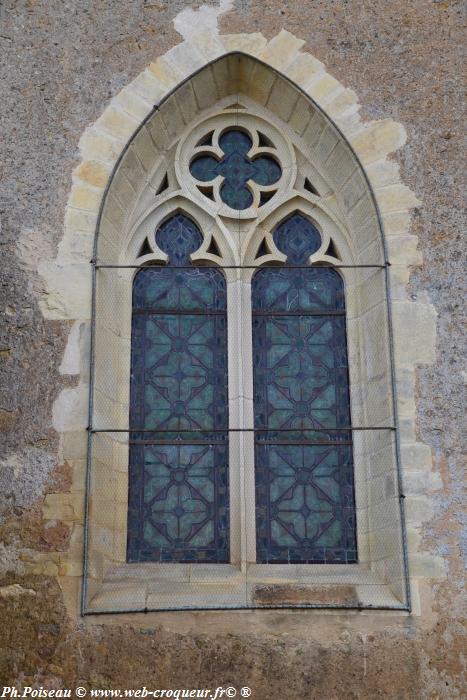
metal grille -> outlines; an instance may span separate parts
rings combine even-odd
[[[377,215],[382,242],[383,260],[370,260],[368,264],[331,266],[354,275],[350,286],[355,288],[364,309],[357,310],[347,303],[347,320],[352,417],[353,425],[326,432],[325,441],[332,437],[333,444],[352,443],[354,460],[358,562],[346,564],[255,564],[256,533],[255,528],[254,461],[251,457],[255,444],[267,445],[265,432],[254,424],[253,415],[244,401],[242,417],[230,414],[229,429],[220,432],[228,435],[230,455],[235,455],[235,463],[230,462],[230,493],[235,495],[230,520],[231,564],[149,563],[126,563],[128,512],[128,469],[130,444],[134,441],[148,441],[157,446],[166,444],[168,436],[156,431],[129,431],[131,306],[129,291],[136,266],[114,265],[114,259],[97,261],[98,240],[103,204],[97,223],[92,271],[93,289],[91,335],[89,422],[82,615],[159,610],[291,607],[410,610],[410,606],[397,423],[391,323],[389,273],[382,224],[371,185],[351,146],[347,144],[365,181]],[[312,437],[315,448],[324,438],[316,427]],[[106,193],[130,143],[130,139],[112,173]],[[323,111],[306,93],[302,93],[319,113]],[[211,430],[207,445],[215,445],[215,431]],[[334,123],[333,131],[345,143],[345,137]],[[280,440],[290,441],[290,434],[284,429]],[[103,236],[101,250],[112,249]],[[139,129],[155,115],[157,104]],[[224,266],[225,271],[241,270],[236,266]],[[368,262],[362,252],[359,261]],[[310,266],[294,265],[298,269]]]
[[[131,285],[137,266],[94,264],[94,298],[86,527],[83,597],[83,614],[160,610],[250,608],[367,608],[408,610],[409,606],[403,514],[403,494],[400,480],[391,353],[392,342],[387,299],[387,265],[334,266],[346,272],[346,316],[350,377],[350,394],[353,425],[345,425],[345,410],[339,423],[327,427],[305,426],[286,428],[255,422],[251,400],[240,400],[241,411],[230,415],[229,424],[209,425],[197,430],[176,426],[160,429],[130,423],[131,311]],[[221,490],[229,486],[230,500],[221,507],[231,555],[207,563],[187,557],[166,561],[162,552],[158,562],[129,557],[129,469],[132,449],[138,460],[169,461],[185,470],[196,454],[204,465],[193,475],[201,481],[216,462],[230,469],[221,479]],[[326,456],[329,469],[318,477],[329,482],[329,473],[339,474],[344,495],[342,517],[357,541],[357,547],[322,547],[303,556],[279,555],[273,559],[261,557],[255,502],[255,448],[257,471],[280,445],[284,457],[289,449],[299,450],[309,463]],[[353,498],[349,459],[355,464],[355,506],[349,499]],[[226,266],[226,270],[238,270],[239,278],[245,268]],[[297,264],[287,267],[310,270],[310,266]],[[306,318],[298,309],[296,319]],[[335,319],[344,319],[340,310]],[[296,474],[298,481],[307,475]]]

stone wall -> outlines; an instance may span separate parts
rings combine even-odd
[[[114,1],[56,6],[46,2],[6,3],[0,11],[4,77],[3,120],[8,132],[4,142],[1,215],[4,262],[1,269],[5,337],[0,348],[2,391],[0,419],[5,435],[0,473],[2,501],[2,585],[0,597],[8,630],[0,657],[0,677],[6,684],[107,687],[165,687],[252,686],[254,697],[337,697],[462,698],[461,555],[460,438],[462,340],[459,336],[461,303],[460,132],[455,78],[460,74],[460,2],[422,2],[363,5],[358,2],[263,3],[223,0],[209,5],[157,2],[121,4]],[[296,55],[313,55],[308,64],[324,72],[313,83],[316,99],[338,119],[350,119],[349,137],[355,124],[357,94],[361,105],[353,145],[367,164],[383,191],[380,204],[396,239],[393,255],[409,294],[395,329],[404,363],[398,387],[400,406],[416,419],[403,459],[410,468],[406,480],[412,578],[416,580],[414,614],[281,611],[188,613],[79,618],[77,601],[81,567],[83,499],[82,462],[85,445],[87,327],[83,310],[83,277],[72,275],[80,258],[84,266],[95,223],[95,212],[111,169],[134,125],[141,120],[160,79],[167,89],[171,81],[156,59],[172,49],[182,70],[187,46],[210,58],[220,46],[256,51],[272,65],[301,67]],[[57,276],[55,261],[71,255],[74,265]],[[432,304],[437,314],[437,353],[435,358]],[[131,82],[141,99],[124,100]],[[398,149],[382,169],[377,160]],[[391,131],[387,120],[391,118],[403,126]],[[419,200],[399,185],[398,166],[402,180]],[[407,268],[418,264],[409,281]]]

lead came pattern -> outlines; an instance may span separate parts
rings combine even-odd
[[[356,561],[356,555],[354,535],[355,525],[353,498],[352,454],[350,446],[292,445],[266,445],[256,444],[257,549],[257,561],[261,563],[351,563]]]
[[[143,268],[135,277],[133,295],[131,400],[130,413],[130,475],[127,561],[146,561],[225,562],[229,561],[228,452],[227,432],[211,432],[228,426],[226,338],[226,281],[219,270],[205,268],[179,269],[190,264],[190,256],[202,243],[201,233],[192,221],[180,213],[162,224],[156,235],[156,242],[169,256],[169,268]],[[170,431],[159,434],[142,432],[148,430]]]
[[[225,350],[226,320],[224,316],[185,315],[181,316],[148,312],[136,315],[133,324],[133,343],[141,350],[134,352],[133,372],[142,378],[134,390],[135,409],[132,415],[135,425],[154,430],[175,430],[202,429],[208,432],[210,428],[225,428],[225,406],[227,399],[226,376],[226,363],[218,356]]]
[[[347,368],[345,360],[345,321],[341,318],[322,316],[317,317],[272,315],[268,317],[255,317],[253,324],[253,331],[256,338],[254,352],[255,374],[258,390],[254,392],[257,405],[255,412],[258,427],[274,430],[297,428],[297,438],[302,431],[317,428],[330,428],[328,438],[333,435],[332,428],[348,426],[349,422]]]
[[[275,229],[273,234],[273,238],[276,245],[287,257],[288,264],[302,264],[308,262],[307,258],[318,250],[321,244],[321,237],[318,231],[302,214],[296,212],[290,216]]]
[[[258,271],[252,282],[255,427],[262,429],[256,436],[255,457],[257,539],[257,561],[261,563],[351,563],[357,560],[355,533],[352,445],[351,431],[335,431],[350,425],[350,413],[343,283],[337,271],[327,268],[294,269],[283,267]],[[296,213],[274,230],[274,242],[287,256],[287,263],[304,264],[320,244],[319,232],[303,215]]]
[[[190,172],[198,181],[209,182],[222,175],[223,181],[220,190],[220,196],[223,202],[233,209],[242,210],[249,208],[253,203],[253,196],[247,184],[250,179],[263,187],[272,185],[280,179],[282,172],[277,162],[270,155],[259,155],[252,160],[247,156],[252,146],[252,141],[249,135],[242,131],[232,129],[225,132],[219,139],[219,145],[225,156],[219,161],[211,155],[202,155],[195,158],[190,165]]]
[[[130,493],[130,509],[132,529],[128,545],[128,561],[193,562],[229,562],[229,541],[228,473],[226,467],[228,459],[226,440],[217,445],[180,444],[164,445],[132,446],[132,464],[139,464],[145,468],[134,469]]]

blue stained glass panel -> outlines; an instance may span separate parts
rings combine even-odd
[[[273,311],[278,313],[293,312],[314,313],[345,311],[345,299],[341,276],[336,271],[330,268],[297,268],[277,267],[259,271],[254,277],[252,283],[253,305],[254,311]]]
[[[195,312],[202,311],[208,312],[226,310],[226,290],[225,279],[220,271],[212,268],[195,267],[176,271],[173,267],[155,267],[142,268],[135,277],[133,285],[133,308],[138,313],[148,310],[168,312],[172,310],[177,310],[185,312],[191,311]]]
[[[191,219],[181,213],[178,213],[173,215],[163,223],[161,224],[156,233],[156,242],[160,249],[169,256],[169,261],[172,266],[182,266],[190,264],[190,255],[193,253],[201,246],[203,239],[201,232]]]
[[[354,563],[357,556],[355,541],[355,515],[353,491],[352,448],[346,445],[326,446],[318,445],[256,444],[256,481],[257,561],[263,563]]]
[[[352,439],[351,431],[337,429],[351,426],[345,316],[345,299],[342,279],[335,269],[315,267],[298,269],[286,266],[279,268],[264,268],[255,274],[252,284],[253,326],[254,412],[256,433],[255,458],[257,537],[257,562],[262,563],[351,563],[357,561],[353,480]],[[301,245],[289,247],[284,231],[294,237],[294,227],[286,225],[274,239],[293,264],[304,264],[318,242],[312,228],[305,228]]]
[[[133,458],[143,467],[133,472],[128,511],[137,517],[129,517],[128,538],[128,561],[193,562],[229,562],[229,500],[227,463],[228,458],[226,441],[217,445],[206,445],[183,443],[168,445],[144,445],[132,446]]]
[[[224,431],[228,425],[226,285],[224,275],[217,269],[190,267],[190,256],[202,243],[201,233],[194,223],[181,213],[162,224],[156,235],[157,244],[169,255],[169,266],[144,268],[134,277],[133,302],[130,412],[130,473],[127,560],[134,561],[225,562],[229,560],[228,473],[228,433]]]
[[[262,187],[272,185],[280,179],[282,171],[275,159],[268,155],[260,155],[253,159],[248,158],[248,153],[252,146],[252,139],[244,132],[232,129],[224,133],[219,140],[219,145],[224,153],[223,159],[219,160],[210,155],[202,155],[195,158],[190,165],[190,172],[197,180],[208,182],[220,175],[224,180],[220,190],[220,194],[222,201],[232,208],[238,210],[245,210],[253,204],[253,196],[247,184],[248,180],[252,180]]]
[[[276,245],[283,253],[287,255],[287,262],[290,264],[306,264],[310,256],[318,250],[321,244],[321,237],[317,228],[301,213],[295,212],[274,229],[273,238]]]
[[[345,322],[343,318],[330,316],[287,316],[270,314],[272,316],[255,316],[253,321],[255,384],[255,427],[275,431],[297,429],[297,439],[302,431],[329,428],[329,434],[325,432],[324,436],[333,437],[332,429],[349,427],[350,419],[348,392],[348,372],[346,359]]]
[[[208,432],[213,429],[226,428],[227,376],[227,365],[225,356],[226,340],[226,320],[224,315],[218,314],[211,316],[201,314],[189,315],[166,314],[148,311],[133,316],[133,341],[135,348],[132,365],[134,386],[132,397],[132,425],[150,430],[202,430]]]

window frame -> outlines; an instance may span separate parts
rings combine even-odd
[[[359,530],[358,539],[361,564],[355,565],[335,565],[256,565],[254,555],[254,519],[248,518],[247,513],[254,513],[254,459],[247,433],[238,433],[236,439],[231,438],[230,445],[240,463],[247,465],[236,474],[231,472],[231,485],[235,484],[239,507],[237,521],[232,510],[231,531],[237,530],[239,536],[232,538],[231,549],[234,558],[232,565],[215,565],[216,571],[211,568],[185,571],[178,569],[181,581],[191,581],[199,587],[199,582],[215,580],[217,585],[223,584],[231,586],[229,595],[213,606],[210,595],[198,596],[194,607],[240,607],[248,587],[266,587],[274,580],[298,586],[307,585],[321,587],[317,600],[301,602],[301,607],[334,607],[318,602],[324,586],[342,587],[343,600],[337,599],[336,607],[362,607],[358,589],[367,586],[370,593],[385,586],[379,582],[378,576],[365,579],[366,568],[362,564],[372,561],[368,553],[367,533]],[[238,386],[238,396],[229,397],[231,427],[242,429],[251,424],[253,416],[252,369],[244,359],[251,354],[251,300],[248,287],[257,262],[256,255],[260,240],[267,238],[270,249],[274,249],[271,233],[274,219],[283,219],[288,208],[296,211],[298,202],[322,231],[323,244],[318,253],[311,256],[310,263],[321,261],[334,262],[325,254],[332,236],[344,261],[353,260],[344,227],[337,216],[332,196],[328,202],[311,194],[299,195],[295,192],[271,210],[251,229],[241,256],[246,268],[238,275],[234,270],[228,270],[228,326],[237,331],[237,340],[232,340],[233,329],[229,334],[229,386]],[[154,224],[178,209],[190,212],[206,237],[201,250],[192,257],[193,261],[219,263],[219,257],[207,252],[214,234],[224,262],[233,265],[239,260],[225,232],[196,201],[188,185],[186,194],[173,193],[139,217],[127,244],[117,255],[123,266],[129,260],[144,263],[149,259],[138,258],[138,251],[145,236],[155,230]],[[141,610],[139,594],[129,581],[140,583],[142,577],[151,578],[157,576],[168,581],[174,578],[173,572],[160,570],[159,565],[147,565],[146,573],[127,567],[124,583],[132,589],[131,600]],[[351,290],[346,305],[349,330],[356,313],[355,282],[349,270],[343,270],[346,288]],[[168,598],[156,593],[144,597],[144,609],[148,609],[148,602],[157,609],[182,609],[192,604],[165,607]],[[123,286],[117,296],[128,299],[128,290],[131,285],[132,273],[130,268],[123,268],[117,273]],[[116,450],[118,471],[124,471],[125,445],[120,442]],[[349,356],[358,344],[357,334],[349,332]],[[125,391],[119,381],[119,402],[125,405]],[[289,607],[291,602],[276,602],[268,607]],[[280,254],[264,256],[268,261],[281,260]],[[104,235],[104,249],[115,247]],[[103,599],[98,593],[93,598],[98,608]],[[128,324],[126,309],[118,323]],[[393,607],[393,596],[385,595],[388,607]],[[356,494],[365,492],[363,484],[355,486]],[[235,352],[238,341],[243,350],[237,357]],[[120,327],[117,334],[125,338],[125,328]],[[350,381],[352,394],[352,367],[349,358]],[[113,548],[122,546],[117,536]],[[99,299],[94,314],[99,316]],[[380,260],[378,270],[384,268],[384,262]],[[107,574],[103,565],[101,579]],[[116,490],[122,489],[123,478]],[[119,375],[123,382],[125,371]]]

